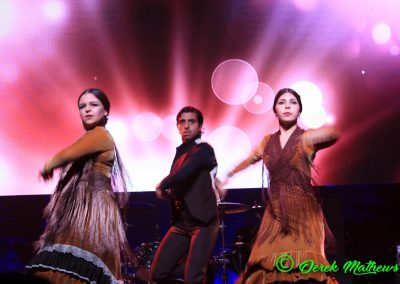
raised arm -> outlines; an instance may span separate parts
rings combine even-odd
[[[53,170],[62,166],[68,163],[84,157],[90,156],[95,154],[106,150],[113,149],[114,144],[112,138],[108,132],[102,127],[96,127],[92,130],[83,135],[80,139],[70,146],[60,151],[56,154],[50,159],[46,162],[41,172],[42,177],[46,180],[52,176]]]
[[[262,140],[251,152],[248,157],[241,162],[229,172],[227,176],[230,177],[239,172],[245,169],[252,164],[254,164],[260,160],[262,159],[263,153],[266,145],[270,138],[270,135],[266,135]]]
[[[311,129],[305,132],[304,137],[304,143],[307,145],[313,145],[316,151],[324,148],[326,148],[336,143],[340,136],[339,132],[334,128],[332,127],[320,127],[322,128],[315,129]]]
[[[269,140],[271,135],[268,135],[263,138],[261,142],[259,142],[257,146],[250,152],[249,156],[232,169],[223,179],[224,180],[216,179],[215,183],[221,199],[224,199],[227,193],[227,188],[226,190],[225,186],[230,178],[237,173],[245,169],[251,165],[252,164],[254,164],[259,161],[263,158],[263,153],[266,145]]]

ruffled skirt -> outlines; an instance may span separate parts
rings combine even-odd
[[[324,231],[324,218],[322,210],[316,210],[312,207],[309,207],[309,211],[306,218],[307,226],[307,233],[302,228],[298,234],[284,234],[280,233],[280,223],[278,211],[275,216],[266,210],[261,224],[258,235],[251,252],[248,263],[245,270],[236,282],[237,284],[242,283],[248,284],[252,283],[259,284],[273,283],[279,281],[296,282],[302,280],[313,280],[329,284],[334,284],[338,283],[330,271],[326,272],[318,271],[317,272],[309,271],[310,265],[321,267],[328,269],[331,267],[325,256],[324,247],[325,234]],[[265,234],[267,226],[269,228],[268,233]]]
[[[46,209],[48,225],[38,242],[39,246],[38,254],[30,261],[26,267],[28,271],[36,273],[54,283],[102,283],[122,283],[121,268],[121,257],[130,254],[118,205],[112,192],[110,179],[100,173],[94,173],[94,187],[80,184],[70,192],[59,191],[55,193]]]

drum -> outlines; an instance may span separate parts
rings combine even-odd
[[[242,242],[237,242],[233,244],[228,246],[229,247],[231,248],[228,258],[229,258],[229,262],[227,267],[236,273],[239,274],[244,270],[251,252],[250,245],[246,243]]]
[[[207,273],[207,284],[222,283],[231,283],[238,278],[238,270],[233,262],[235,260],[231,257],[235,254],[235,250],[228,248],[219,251],[217,255],[212,256],[209,262]]]
[[[150,268],[156,252],[159,245],[159,241],[153,241],[151,242],[144,242],[134,250],[134,252],[137,258],[138,262],[135,269],[135,275],[133,283],[134,284],[151,283]]]
[[[135,258],[134,262],[125,262],[121,264],[121,269],[124,283],[129,284],[150,284],[150,269],[154,256],[159,245],[159,242],[155,241],[143,243],[134,250]]]
[[[150,269],[151,265],[152,262],[156,252],[159,245],[159,241],[154,241],[152,242],[147,242],[143,243],[134,250],[135,253],[138,259],[138,267],[144,268],[146,269]]]
[[[209,278],[217,279],[225,277],[224,275],[230,279],[236,279],[240,273],[244,271],[250,254],[250,246],[246,243],[241,242],[237,242],[228,246],[222,251],[222,250],[216,255],[211,258],[209,262]],[[210,274],[214,274],[212,277]]]

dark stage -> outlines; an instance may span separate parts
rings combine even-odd
[[[324,186],[320,188],[324,208],[327,220],[332,229],[337,241],[337,250],[335,254],[327,256],[330,262],[336,261],[339,269],[336,275],[340,283],[352,283],[356,284],[367,283],[399,283],[400,273],[384,272],[374,274],[357,275],[349,270],[345,271],[344,266],[349,261],[357,260],[366,265],[372,260],[378,265],[394,265],[399,262],[397,248],[400,244],[400,232],[399,228],[400,210],[398,203],[400,199],[400,184],[381,184],[379,185],[350,185]],[[32,244],[44,228],[41,213],[49,199],[49,195],[31,195],[29,196],[6,196],[0,197],[0,225],[1,229],[0,244],[0,272],[23,272],[25,263],[32,257]],[[210,261],[210,283],[222,283],[221,276],[225,259],[228,283],[233,283],[248,256],[248,246],[256,231],[261,211],[250,207],[261,202],[260,189],[235,189],[230,191],[224,202],[240,203],[244,205],[235,213],[229,208],[223,219],[225,224],[224,233],[226,248],[225,258],[221,255],[221,235],[214,251],[213,257]],[[123,211],[126,218],[128,238],[132,247],[139,256],[142,266],[148,265],[159,240],[168,229],[170,213],[168,202],[157,200],[153,192],[135,192],[130,194],[129,208]],[[130,276],[135,271],[129,267],[126,270]]]

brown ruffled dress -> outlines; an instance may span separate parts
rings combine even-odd
[[[74,144],[55,155],[50,162],[53,169],[70,161],[61,171],[61,177],[44,213],[47,223],[46,228],[36,244],[38,252],[26,267],[30,271],[47,279],[52,283],[122,283],[121,268],[121,257],[129,257],[130,253],[119,208],[120,199],[124,194],[116,195],[112,190],[125,183],[121,164],[111,135],[102,127],[96,127],[84,135]]]
[[[300,273],[299,264],[304,261],[311,260],[317,265],[330,265],[325,256],[325,244],[328,239],[332,245],[333,237],[326,223],[320,203],[318,192],[311,184],[311,173],[312,161],[317,150],[315,145],[305,143],[303,137],[305,131],[297,127],[282,150],[280,142],[280,132],[265,136],[262,141],[246,160],[232,171],[235,173],[262,159],[268,171],[269,177],[268,197],[265,212],[245,270],[240,276],[236,283],[254,283],[261,284],[282,281],[293,282],[310,279],[330,284],[338,283],[331,273],[318,272]],[[281,264],[286,267],[294,266],[287,272],[283,272],[276,268]],[[278,264],[283,259],[279,258],[286,254],[290,256],[293,261],[284,261]]]

